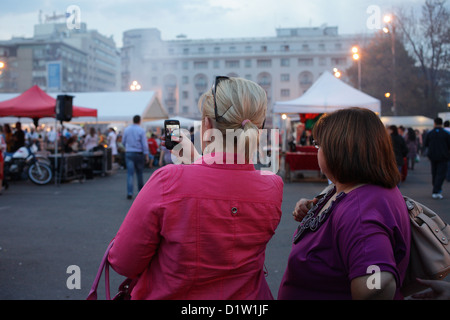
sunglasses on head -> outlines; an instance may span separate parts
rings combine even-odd
[[[225,80],[229,80],[231,78],[224,76],[217,76],[215,79],[215,81],[212,87],[212,92],[214,103],[215,120],[218,122],[228,110],[228,108],[223,115],[222,113],[222,116],[219,116],[218,113],[216,98],[216,89],[221,81]]]
[[[215,120],[218,122],[223,116],[232,106],[231,106],[220,116],[219,117],[218,112],[216,98],[216,91],[218,86],[221,81],[228,80],[230,79],[230,77],[224,76],[216,76],[215,81],[212,87],[212,92],[214,103]],[[261,129],[263,129],[265,124],[265,119],[264,121]]]

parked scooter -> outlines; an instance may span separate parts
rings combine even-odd
[[[38,149],[35,144],[28,147],[26,146],[19,148],[16,152],[5,154],[4,161],[4,169],[5,183],[9,180],[19,180],[25,176],[27,176],[34,183],[38,185],[44,185],[50,182],[53,177],[53,172],[51,167],[44,161],[39,161],[35,155]]]

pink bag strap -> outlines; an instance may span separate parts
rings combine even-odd
[[[105,280],[106,298],[107,300],[111,300],[110,295],[109,274],[109,268],[108,255],[111,248],[114,242],[114,239],[109,245],[106,250],[99,268],[97,274],[87,298],[87,300],[97,300],[97,290],[98,286],[103,270],[104,268],[105,270]]]

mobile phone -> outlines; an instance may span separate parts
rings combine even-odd
[[[175,146],[177,144],[180,142],[180,122],[177,120],[173,120],[169,119],[164,121],[165,139],[165,146],[168,150],[172,150]]]

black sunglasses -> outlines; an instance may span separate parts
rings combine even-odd
[[[215,81],[212,88],[212,93],[214,101],[214,104],[215,120],[218,122],[229,109],[226,110],[224,114],[221,115],[223,116],[218,116],[217,104],[216,99],[216,89],[221,81],[225,80],[229,80],[231,78],[224,76],[217,76],[215,79]],[[230,107],[231,109],[231,106]]]
[[[224,76],[216,76],[215,81],[212,87],[212,92],[214,103],[215,120],[218,122],[223,116],[232,106],[230,106],[220,117],[218,114],[216,98],[216,89],[221,81],[230,79],[230,77]],[[264,121],[261,129],[264,129],[264,127],[266,119]]]

